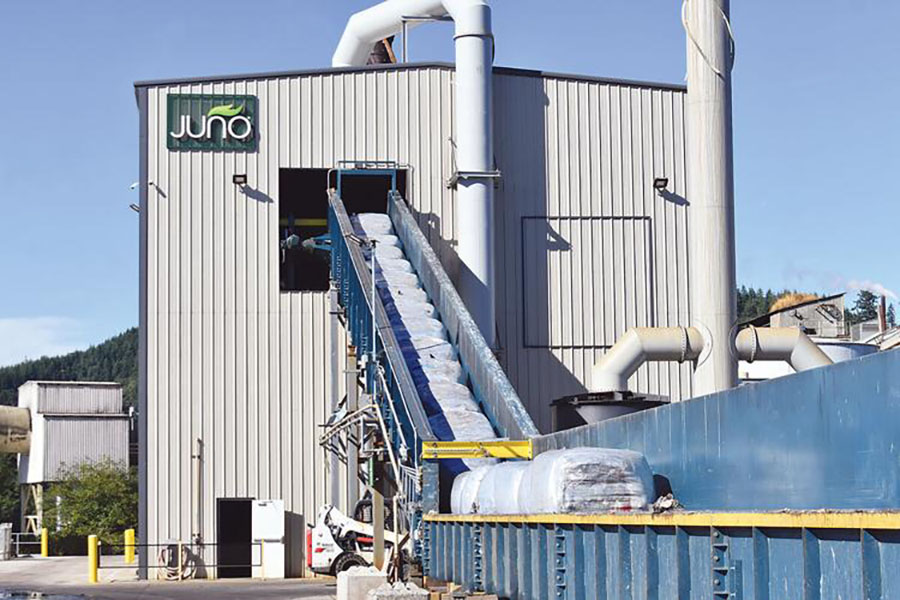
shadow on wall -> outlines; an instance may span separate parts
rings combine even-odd
[[[550,403],[557,398],[586,391],[584,386],[560,357],[569,351],[571,362],[575,356],[570,350],[550,346],[550,333],[554,320],[561,319],[549,305],[552,283],[548,267],[551,257],[563,259],[573,251],[571,240],[552,227],[545,217],[560,216],[560,208],[576,201],[559,197],[552,200],[548,180],[548,144],[553,143],[546,127],[550,102],[543,78],[505,76],[496,79],[497,105],[506,109],[497,112],[495,122],[496,158],[503,177],[496,195],[495,209],[497,260],[496,268],[497,294],[497,316],[503,353],[501,362],[539,429],[546,434],[551,430]],[[537,243],[526,244],[524,237],[528,216],[530,234]]]

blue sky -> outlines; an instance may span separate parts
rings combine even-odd
[[[3,116],[0,181],[0,365],[70,350],[101,341],[137,323],[137,215],[127,207],[138,198],[128,185],[137,178],[137,115],[131,82],[138,79],[326,67],[348,15],[371,4],[358,1],[96,1],[5,0],[0,7],[0,112]],[[869,282],[900,290],[896,230],[899,214],[895,176],[900,170],[900,36],[896,35],[900,3],[881,0],[752,0],[733,3],[732,17],[737,43],[734,100],[738,281],[747,285],[828,292]],[[493,3],[498,65],[681,83],[684,76],[684,39],[677,0],[560,0],[556,2],[497,0]],[[411,59],[453,59],[448,24],[425,26],[411,34]]]

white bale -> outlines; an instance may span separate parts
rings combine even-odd
[[[438,314],[436,309],[430,302],[413,299],[402,296],[395,299],[393,303],[394,307],[401,316],[417,318],[418,317],[437,318]]]
[[[456,358],[456,349],[445,339],[424,336],[411,339],[405,344],[401,343],[401,346],[409,346],[420,359],[422,358],[444,360],[452,360]]]
[[[409,261],[403,258],[389,259],[379,257],[377,261],[377,269],[383,272],[395,272],[414,273],[414,269]]]
[[[483,478],[487,475],[488,471],[491,467],[485,466],[486,467],[476,468],[462,473],[455,478],[451,490],[451,512],[455,514],[471,514],[477,512],[477,497],[480,484]]]
[[[351,217],[351,222],[356,225],[367,235],[384,235],[393,233],[393,225],[388,215],[383,213],[360,213]]]
[[[465,374],[459,362],[455,360],[449,360],[433,359],[422,356],[419,360],[419,364],[429,382],[435,382],[446,381],[460,383],[465,383]]]
[[[369,591],[376,589],[381,585],[387,582],[387,574],[379,571],[373,567],[352,567],[338,574],[337,579],[337,600],[366,600]]]
[[[446,339],[446,330],[443,324],[440,320],[426,317],[408,317],[401,315],[403,325],[412,338],[427,337],[442,339]]]
[[[375,284],[382,288],[387,288],[394,302],[400,300],[404,300],[420,302],[428,302],[428,297],[426,292],[419,287],[396,285],[391,286],[389,283],[382,281],[380,284],[377,280]]]
[[[402,244],[397,236],[392,234],[366,234],[367,239],[376,241],[376,245],[384,245],[402,247]]]
[[[396,246],[390,245],[375,244],[375,252],[376,260],[378,264],[381,260],[393,260],[404,259],[404,253],[402,249]]]
[[[521,514],[521,508],[519,504],[519,488],[523,477],[530,464],[528,461],[508,461],[498,463],[488,469],[478,488],[477,503],[479,510],[482,514],[502,514],[506,515]]]
[[[453,433],[455,440],[462,441],[484,441],[498,439],[487,417],[480,412],[474,412],[469,410],[455,409],[443,410],[443,415],[447,421]]]
[[[653,475],[643,454],[628,450],[586,447],[544,452],[534,458],[522,478],[519,489],[519,504],[522,512],[527,514],[550,513],[593,513],[620,510],[646,510],[654,500]]]
[[[387,285],[392,294],[396,291],[402,294],[404,289],[417,289],[421,288],[421,283],[417,275],[413,273],[407,273],[396,271],[392,271],[376,270],[376,286],[380,282]]]
[[[443,411],[464,410],[481,413],[480,408],[470,390],[464,385],[456,382],[444,381],[430,381],[428,387],[437,401]]]

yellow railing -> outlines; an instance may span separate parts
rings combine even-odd
[[[454,459],[477,458],[522,459],[529,459],[533,458],[532,440],[500,440],[498,441],[485,441],[471,442],[467,441],[423,442],[422,458],[427,459]]]

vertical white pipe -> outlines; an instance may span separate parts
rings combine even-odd
[[[734,387],[737,381],[737,362],[731,350],[731,334],[736,315],[731,70],[731,44],[728,26],[729,0],[687,0],[685,6],[686,19],[688,88],[686,106],[688,168],[687,177],[690,277],[691,325],[699,328],[707,339],[694,375],[694,395],[702,395]]]
[[[491,32],[491,9],[485,2],[477,0],[448,0],[445,5],[455,23],[456,91],[455,95],[456,157],[457,171],[469,174],[459,180],[457,190],[457,212],[458,254],[460,261],[458,288],[461,296],[490,347],[495,347],[494,262],[494,180],[485,174],[494,170],[493,155],[492,83],[493,40]]]

